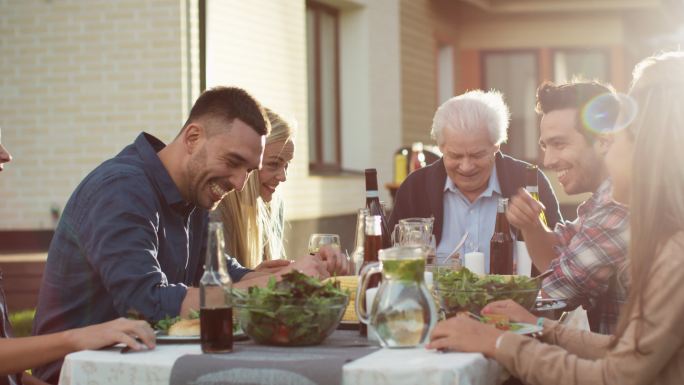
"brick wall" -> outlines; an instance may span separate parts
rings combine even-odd
[[[15,160],[7,166],[0,180],[0,230],[51,228],[50,206],[62,207],[79,181],[100,162],[114,155],[135,138],[139,131],[146,130],[166,140],[172,138],[181,127],[189,101],[192,84],[189,73],[197,74],[196,64],[192,64],[192,53],[196,51],[189,37],[188,27],[194,25],[182,15],[183,9],[192,8],[193,1],[79,0],[37,1],[0,0],[0,120],[3,144],[13,153]]]
[[[435,17],[432,13],[429,0],[401,0],[401,49],[402,119],[402,144],[409,144],[416,141],[431,143],[430,132],[433,115],[437,106],[436,85],[436,73],[434,25]]]
[[[208,2],[207,85],[238,84],[249,90],[265,105],[297,123],[298,128],[295,155],[288,174],[288,182],[281,187],[287,205],[286,214],[288,219],[295,220],[351,214],[364,204],[364,178],[358,175],[336,176],[321,176],[311,175],[308,168],[306,31],[305,2],[273,0],[250,1],[230,0],[213,0]],[[395,134],[399,131],[390,119],[381,120],[376,113],[382,108],[371,105],[368,109],[356,109],[351,111],[367,129],[344,146],[352,146],[361,157],[371,153],[365,167],[380,165],[384,167],[382,182],[391,177],[391,157],[397,142],[394,138],[382,140],[377,128],[390,129]],[[351,97],[366,98],[370,94],[369,103],[382,103],[385,91],[396,95],[396,81],[384,90],[380,87],[369,89],[368,84],[374,79],[369,76],[376,68],[366,68],[362,83],[366,88]],[[343,8],[341,13],[366,12],[371,21],[381,13],[378,9],[393,4],[370,2],[358,2],[352,10]],[[343,53],[364,58],[371,57],[369,53],[351,49]],[[361,38],[368,39],[371,35],[370,28],[367,23],[361,33]],[[382,53],[372,42],[368,46],[358,48]],[[355,68],[347,67],[342,70],[343,74],[353,72]],[[399,111],[398,102],[387,111]],[[342,87],[353,87],[342,79]],[[381,28],[383,24],[379,23],[374,28]],[[361,60],[361,66],[369,64]],[[339,3],[327,1],[334,6]],[[349,38],[343,34],[342,39]]]

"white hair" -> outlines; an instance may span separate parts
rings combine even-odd
[[[439,145],[443,144],[443,130],[446,128],[454,131],[471,132],[482,129],[487,129],[492,143],[496,145],[506,142],[508,137],[507,133],[510,116],[509,107],[505,104],[502,94],[494,89],[487,92],[480,90],[474,90],[451,98],[442,104],[434,114],[431,135]]]

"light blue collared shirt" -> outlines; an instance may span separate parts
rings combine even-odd
[[[444,188],[444,222],[441,240],[436,250],[436,256],[439,262],[447,257],[454,249],[467,230],[469,235],[463,247],[459,250],[462,259],[467,252],[480,251],[485,255],[485,272],[489,273],[489,263],[490,241],[494,231],[496,219],[498,200],[502,195],[497,175],[496,165],[494,165],[487,187],[474,202],[470,202],[456,186],[451,179],[447,176]]]

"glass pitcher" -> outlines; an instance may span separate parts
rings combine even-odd
[[[387,249],[380,250],[379,255],[380,262],[367,265],[360,272],[356,303],[356,311],[361,322],[373,326],[380,342],[383,347],[393,348],[414,347],[425,343],[437,319],[435,304],[424,282],[424,276],[426,256],[425,247],[394,247]],[[358,304],[366,302],[365,295],[369,280],[372,275],[382,272],[383,278],[375,297],[369,313]]]
[[[431,239],[433,230],[434,218],[430,217],[428,218],[408,218],[400,219],[393,230],[392,235],[392,244],[395,246],[429,246]]]

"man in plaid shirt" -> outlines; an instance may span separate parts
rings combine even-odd
[[[576,221],[557,224],[553,232],[544,225],[538,216],[543,206],[534,200],[526,191],[522,190],[512,199],[507,214],[510,223],[521,230],[531,259],[541,271],[551,269],[554,273],[544,281],[543,291],[551,297],[568,299],[571,305],[583,305],[587,310],[592,331],[611,335],[616,325],[620,308],[627,298],[626,283],[621,272],[625,264],[629,235],[628,207],[611,197],[612,188],[604,161],[604,156],[612,140],[608,132],[614,127],[619,111],[619,101],[611,89],[596,82],[575,82],[557,86],[551,83],[542,83],[537,92],[537,111],[542,114],[540,126],[540,145],[544,151],[544,167],[557,172],[559,182],[568,195],[593,192],[592,196],[578,207]]]

